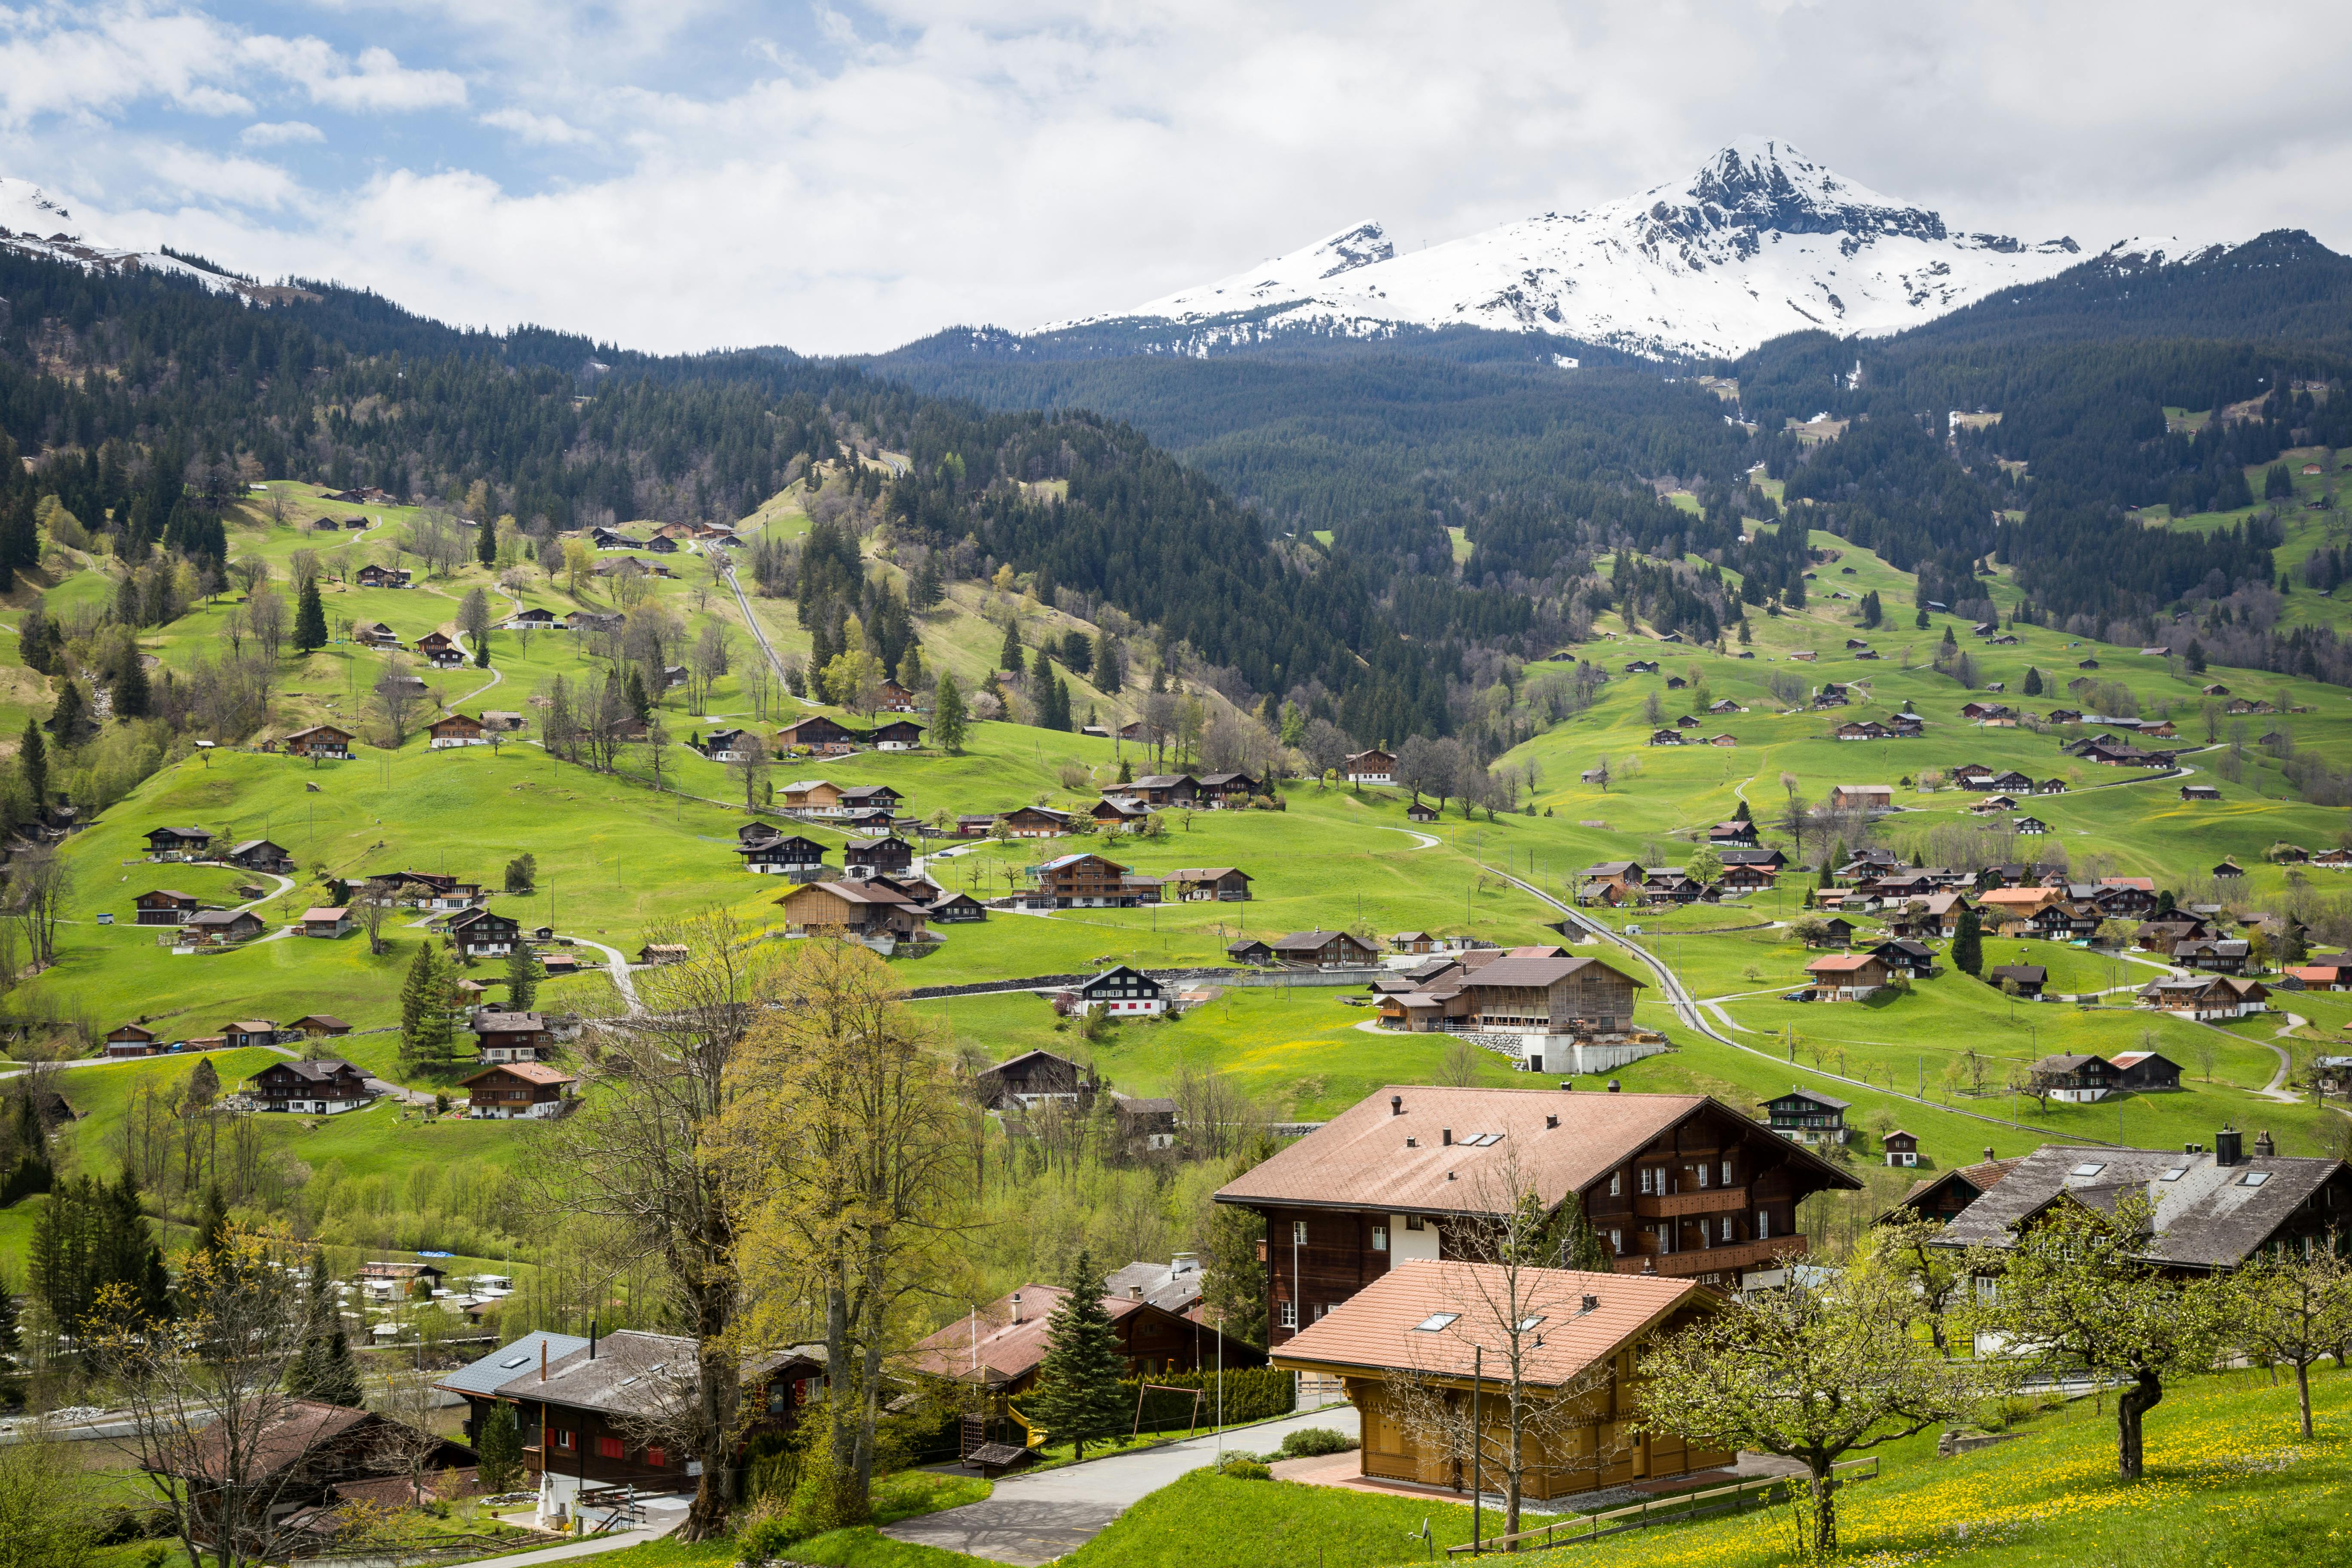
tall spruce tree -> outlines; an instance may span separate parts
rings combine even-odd
[[[110,686],[113,715],[118,721],[147,717],[150,702],[150,684],[143,667],[143,658],[135,646],[128,650]]]
[[[529,1011],[535,997],[539,965],[526,942],[518,941],[509,954],[506,973],[508,1008],[512,1011]]]
[[[498,533],[495,519],[487,515],[479,520],[476,554],[477,562],[485,568],[495,568],[498,557]]]
[[[47,748],[38,722],[28,717],[20,742],[19,769],[31,803],[37,811],[45,805],[47,790]]]
[[[308,654],[326,646],[330,639],[316,574],[304,577],[299,591],[292,641],[298,652]]]
[[[515,1489],[522,1476],[522,1444],[514,1405],[502,1401],[496,1403],[482,1423],[476,1447],[480,1481],[492,1495]]]
[[[1019,637],[1016,623],[1008,619],[998,661],[998,668],[1016,679],[1025,671],[1023,646]]]
[[[452,1045],[452,1028],[445,1001],[446,974],[436,949],[429,937],[422,941],[403,984],[401,1054],[404,1065],[414,1067],[446,1061]]]
[[[219,1254],[230,1239],[231,1225],[225,1200],[217,1183],[208,1183],[203,1195],[203,1205],[195,1228],[196,1233],[192,1250],[197,1253]]]
[[[1121,689],[1123,684],[1118,664],[1118,653],[1114,640],[1108,631],[1097,631],[1094,650],[1094,681],[1097,689],[1108,695],[1117,695]]]
[[[1116,1331],[1103,1305],[1104,1278],[1087,1252],[1082,1250],[1064,1282],[1066,1294],[1048,1319],[1046,1352],[1030,1402],[1032,1417],[1046,1429],[1049,1443],[1072,1442],[1074,1458],[1083,1458],[1086,1445],[1114,1433],[1125,1406],[1118,1384],[1127,1368]]]
[[[959,684],[951,672],[942,671],[934,695],[932,733],[933,740],[950,753],[960,752],[967,733],[967,708]]]
[[[1971,975],[1979,975],[1982,966],[1981,932],[1978,911],[1972,908],[1964,908],[1959,915],[1949,953],[1954,968]]]

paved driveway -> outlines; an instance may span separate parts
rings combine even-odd
[[[1190,1471],[1213,1463],[1218,1444],[1213,1435],[1132,1454],[1121,1455],[1032,1475],[1015,1475],[997,1481],[992,1496],[982,1501],[887,1526],[881,1532],[893,1538],[1032,1568],[1073,1551],[1104,1530],[1129,1507]],[[1325,1426],[1355,1437],[1360,1428],[1355,1408],[1342,1404],[1224,1434],[1224,1449],[1261,1453],[1278,1447],[1286,1432],[1309,1427]]]

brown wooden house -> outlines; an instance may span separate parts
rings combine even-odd
[[[1057,837],[1068,832],[1072,822],[1072,814],[1052,808],[1026,805],[999,814],[996,819],[1007,837],[1017,838],[1037,838]]]
[[[364,1108],[373,1098],[364,1071],[346,1061],[327,1059],[316,1061],[289,1061],[275,1063],[246,1080],[246,1090],[264,1110],[327,1115]]]
[[[1265,1253],[1275,1349],[1402,1261],[1474,1256],[1483,1218],[1494,1214],[1500,1173],[1512,1163],[1549,1208],[1574,1195],[1622,1274],[1650,1272],[1737,1289],[1744,1277],[1806,1247],[1794,1213],[1802,1197],[1827,1188],[1859,1189],[1858,1179],[1708,1097],[1388,1086],[1219,1190],[1214,1199],[1255,1211],[1268,1226]]]
[[[926,931],[922,909],[916,901],[883,882],[840,881],[809,881],[775,900],[785,911],[787,935],[799,936],[833,933],[866,937],[915,937]]]
[[[349,760],[354,734],[333,725],[321,724],[299,731],[286,736],[282,743],[287,753],[315,759]]]
[[[1231,867],[1180,868],[1170,872],[1166,879],[1177,901],[1246,901],[1251,898],[1249,874]]]
[[[171,889],[158,889],[136,896],[134,923],[141,925],[183,926],[205,907],[202,901],[193,895]]]
[[[1034,1386],[1046,1352],[1048,1319],[1068,1292],[1058,1287],[1028,1282],[967,1318],[951,1322],[912,1346],[907,1360],[914,1369],[931,1376],[975,1384],[996,1395],[1017,1396]],[[1106,1293],[1100,1303],[1111,1321],[1129,1377],[1191,1373],[1217,1366],[1245,1368],[1265,1366],[1266,1353],[1241,1340],[1221,1336],[1215,1328],[1150,1301],[1139,1286],[1128,1292]]]
[[[572,1100],[577,1079],[551,1066],[537,1061],[512,1061],[491,1066],[458,1081],[469,1095],[468,1119],[551,1119],[562,1113]]]

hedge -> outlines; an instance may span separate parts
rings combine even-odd
[[[1147,1430],[1181,1429],[1195,1423],[1205,1429],[1216,1422],[1218,1373],[1212,1371],[1190,1373],[1158,1373],[1145,1379],[1122,1380],[1120,1386],[1127,1409],[1131,1411],[1143,1382],[1159,1386],[1143,1395],[1142,1426]],[[1223,1421],[1228,1426],[1262,1420],[1293,1412],[1296,1401],[1296,1376],[1293,1373],[1264,1369],[1227,1370],[1223,1374]],[[1163,1392],[1164,1388],[1202,1389],[1205,1394],[1195,1417],[1192,1394]]]

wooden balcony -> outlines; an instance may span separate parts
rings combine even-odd
[[[1742,1186],[1695,1190],[1662,1194],[1636,1194],[1633,1211],[1638,1217],[1652,1219],[1739,1212],[1748,1206],[1748,1190]]]
[[[1806,1238],[1801,1235],[1689,1249],[1669,1254],[1641,1254],[1617,1258],[1612,1266],[1615,1272],[1635,1274],[1649,1269],[1666,1277],[1688,1277],[1725,1270],[1772,1265],[1782,1255],[1807,1251]]]

